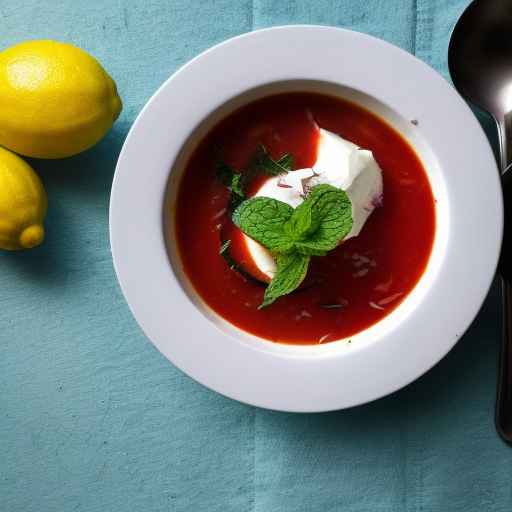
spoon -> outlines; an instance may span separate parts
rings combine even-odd
[[[461,95],[471,103],[489,114],[495,120],[499,140],[500,166],[505,204],[505,224],[504,237],[499,267],[503,280],[503,308],[504,317],[503,336],[499,370],[496,412],[496,425],[498,433],[507,443],[512,443],[512,261],[512,236],[510,222],[512,214],[512,27],[512,2],[504,0],[474,0],[464,12],[453,30],[448,51],[448,64],[453,83]]]

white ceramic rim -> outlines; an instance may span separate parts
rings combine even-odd
[[[172,363],[200,383],[224,395],[252,405],[283,411],[316,412],[340,409],[371,401],[405,386],[431,368],[453,347],[477,314],[492,282],[501,246],[503,215],[501,187],[493,154],[484,133],[467,105],[439,74],[409,53],[374,37],[344,29],[316,26],[286,26],[257,31],[233,38],[199,55],[169,78],[147,103],[129,132],[118,161],[112,189],[110,209],[110,237],[115,270],[128,305],[145,334]],[[163,232],[162,211],[169,172],[185,140],[200,122],[215,108],[243,92],[265,84],[290,80],[315,80],[341,84],[377,98],[406,119],[421,119],[421,135],[433,149],[443,175],[443,185],[449,209],[445,243],[430,288],[398,328],[387,330],[375,343],[354,343],[335,348],[341,342],[326,344],[333,347],[319,351],[279,350],[279,344],[243,342],[215,327],[187,296],[170,265]]]

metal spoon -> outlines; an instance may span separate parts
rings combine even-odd
[[[467,100],[493,117],[496,123],[500,149],[500,165],[505,203],[505,232],[499,267],[503,280],[504,325],[498,384],[496,411],[496,426],[499,433],[506,442],[512,443],[512,258],[512,236],[510,223],[512,211],[512,120],[512,0],[475,0],[466,9],[457,23],[451,37],[448,53],[449,70],[455,87]]]

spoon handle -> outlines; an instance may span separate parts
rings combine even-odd
[[[498,382],[496,412],[496,426],[499,434],[507,443],[512,443],[512,347],[510,341],[512,338],[512,286],[504,279],[502,283],[503,295],[503,316],[504,320],[503,331],[503,342],[500,356]]]
[[[504,197],[505,216],[504,237],[499,266],[502,277],[503,311],[503,335],[501,352],[499,362],[499,369],[497,391],[496,414],[496,428],[503,440],[512,444],[512,283],[512,244],[510,223],[512,215],[512,117],[509,112],[501,119],[497,119],[500,148],[502,182]]]

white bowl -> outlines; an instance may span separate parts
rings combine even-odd
[[[503,214],[501,187],[495,161],[485,135],[468,107],[449,84],[431,68],[408,53],[381,40],[359,33],[336,28],[313,26],[289,26],[258,31],[231,39],[201,54],[175,73],[154,95],[134,122],[119,158],[113,184],[110,209],[110,235],[115,268],[123,292],[133,314],[148,337],[170,361],[194,379],[217,392],[246,403],[277,410],[309,412],[339,409],[367,402],[404,387],[438,362],[463,334],[481,307],[495,272],[502,236]],[[383,117],[411,143],[425,166],[436,200],[437,227],[433,251],[424,276],[400,306],[377,324],[351,338],[353,343],[335,342],[317,346],[293,346],[268,342],[242,331],[225,321],[203,303],[185,277],[174,243],[172,215],[168,218],[185,161],[199,139],[215,122],[239,106],[269,93],[294,90],[324,92],[354,101]]]

